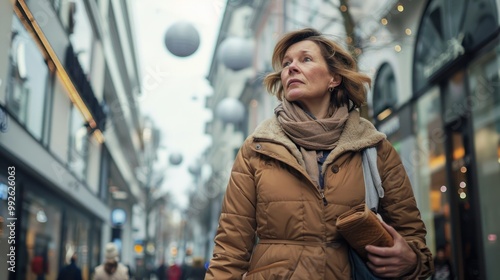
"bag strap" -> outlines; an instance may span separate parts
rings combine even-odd
[[[377,152],[376,147],[371,147],[363,150],[362,157],[363,172],[364,176],[365,186],[365,202],[369,209],[370,209],[376,213],[378,209],[379,199],[384,197],[384,191],[381,180],[380,175],[378,171],[377,164]]]

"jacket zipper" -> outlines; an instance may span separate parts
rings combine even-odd
[[[323,205],[327,207],[328,203],[324,194],[324,189],[320,187],[319,190],[320,196],[323,202]],[[278,142],[270,139],[267,139],[255,138],[255,141],[268,142],[277,144],[281,145],[282,144]],[[272,157],[281,162],[282,162],[287,165],[296,170],[295,168],[286,162],[280,160],[274,157]],[[269,155],[266,154],[259,151],[256,151],[259,153],[269,156]],[[319,189],[314,185],[313,183],[313,187],[316,189]],[[304,174],[303,176],[305,176]]]
[[[324,194],[324,189],[322,188],[320,188],[320,194],[323,201],[323,205],[326,206],[328,205],[328,203]]]

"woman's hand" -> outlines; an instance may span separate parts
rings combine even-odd
[[[392,227],[383,222],[382,223],[383,225],[393,237],[394,241],[394,245],[391,247],[379,247],[371,245],[366,246],[369,261],[367,264],[375,275],[385,278],[397,278],[407,274],[415,269],[417,260],[416,253],[411,248],[403,237]]]

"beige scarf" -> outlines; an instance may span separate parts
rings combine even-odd
[[[304,160],[307,173],[315,183],[319,187],[319,172],[316,151],[321,150],[333,150],[336,146],[338,140],[344,127],[345,122],[348,118],[348,110],[345,106],[337,108],[329,117],[322,119],[317,119],[309,114],[294,102],[290,102],[285,99],[275,109],[275,113],[280,124],[284,131],[296,145],[298,145]]]

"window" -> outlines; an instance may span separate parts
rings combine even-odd
[[[468,99],[472,111],[474,132],[475,154],[476,152],[478,186],[479,190],[479,204],[481,211],[482,238],[484,246],[486,273],[487,279],[497,279],[500,275],[500,268],[495,260],[500,259],[500,244],[498,241],[500,233],[500,227],[498,223],[498,201],[497,199],[500,195],[500,188],[497,187],[500,180],[500,90],[498,86],[500,83],[500,76],[499,74],[500,64],[499,52],[500,46],[495,49],[481,57],[472,63],[470,70],[470,76],[469,85],[471,93]]]
[[[77,108],[73,106],[71,111],[70,134],[69,158],[68,162],[71,169],[79,179],[85,179],[87,161],[88,149],[88,130],[87,125],[81,114]]]
[[[26,262],[20,262],[28,265],[21,268],[19,274],[25,273],[26,277],[21,279],[36,279],[36,274],[43,274],[46,279],[56,279],[60,267],[58,262],[60,255],[61,224],[62,216],[61,207],[53,200],[35,193],[27,192],[22,207],[23,214],[22,218],[24,222],[23,229],[24,236],[21,237],[23,244],[20,244],[20,248],[25,248],[24,255]]]
[[[62,248],[63,252],[62,256],[65,264],[69,264],[69,260],[73,254],[77,254],[77,266],[81,268],[84,279],[88,279],[89,271],[91,269],[89,266],[89,240],[91,223],[89,218],[72,209],[66,209],[64,217],[64,229],[63,238],[64,242]]]
[[[37,46],[17,17],[13,17],[12,38],[10,50],[6,103],[7,110],[38,140],[42,140],[43,134],[44,114],[44,110],[47,98],[50,78],[51,75],[44,59]]]
[[[89,73],[90,69],[93,34],[92,28],[86,8],[83,0],[76,0],[72,2],[74,6],[73,17],[73,25],[72,32],[70,35],[70,40],[76,55],[78,56],[78,59],[85,73]]]
[[[380,68],[377,74],[374,85],[373,100],[373,107],[374,115],[379,122],[384,119],[394,110],[397,103],[397,91],[396,82],[393,69],[388,63],[384,63]]]
[[[415,179],[417,183],[414,187],[415,192],[415,196],[420,198],[419,205],[423,219],[428,229],[428,234],[427,241],[430,248],[445,247],[449,249],[447,245],[451,244],[451,225],[450,208],[448,195],[450,187],[447,184],[445,146],[444,147],[445,137],[443,127],[443,122],[440,111],[441,106],[440,97],[440,92],[438,87],[433,87],[419,99],[414,108],[415,116],[416,148],[412,155],[412,163],[415,167]]]

